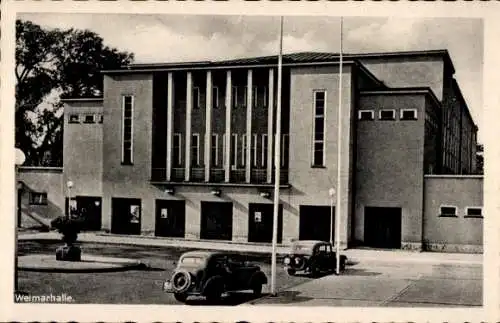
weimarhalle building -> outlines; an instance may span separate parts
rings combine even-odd
[[[104,86],[103,97],[66,99],[64,118],[64,165],[61,169],[20,168],[20,213],[28,219],[33,213],[41,217],[52,217],[66,212],[69,193],[76,211],[88,219],[88,228],[117,234],[265,243],[272,242],[274,163],[274,146],[277,92],[277,55],[221,61],[154,64],[133,64],[117,70],[102,70]],[[483,178],[475,174],[476,127],[454,75],[454,67],[447,50],[344,55],[341,94],[339,90],[339,55],[334,53],[294,53],[283,56],[281,160],[278,243],[288,244],[295,239],[328,239],[335,223],[330,221],[330,188],[337,188],[337,147],[341,145],[341,189],[337,190],[341,203],[340,223],[340,240],[344,246],[481,252],[482,248],[482,228]],[[338,95],[342,95],[341,136],[338,136]],[[68,194],[66,184],[69,180],[75,183]]]

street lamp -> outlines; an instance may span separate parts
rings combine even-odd
[[[15,233],[15,262],[14,285],[14,291],[18,293],[18,239],[17,234],[18,236],[18,231],[16,228]],[[17,176],[18,167],[24,163],[26,159],[25,153],[19,149],[15,147],[15,175]],[[15,209],[18,214],[18,226],[21,227],[21,221],[19,218],[19,212],[18,208],[20,208],[20,202],[18,186],[16,185],[17,198],[15,200],[16,205]],[[17,183],[17,177],[15,182]]]
[[[330,242],[333,246],[333,232],[334,214],[334,199],[336,191],[333,187],[329,189],[330,203]]]
[[[67,183],[68,195],[68,205],[67,216],[68,220],[70,218],[71,206],[71,189],[73,186],[74,185],[72,181],[70,179]]]

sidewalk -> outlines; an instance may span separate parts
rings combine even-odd
[[[93,243],[121,244],[143,246],[166,247],[179,247],[191,249],[198,249],[221,250],[254,253],[272,253],[272,248],[270,244],[227,242],[223,241],[203,240],[192,240],[158,237],[132,236],[114,235],[102,233],[97,233],[86,232],[78,234],[78,241],[82,242]],[[369,262],[409,263],[464,264],[482,264],[483,254],[477,254],[440,253],[434,252],[417,252],[397,250],[348,249],[341,252],[352,262],[360,261]],[[51,232],[18,232],[18,240],[60,240],[60,234],[53,231]],[[280,244],[277,248],[277,254],[287,254],[289,246]]]

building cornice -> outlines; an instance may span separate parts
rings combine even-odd
[[[389,88],[385,89],[375,90],[360,91],[360,95],[396,95],[417,94],[428,95],[436,106],[441,107],[441,104],[434,93],[431,88],[427,87],[408,87],[406,88]]]
[[[454,174],[427,174],[423,176],[425,177],[423,178],[433,178],[452,179],[484,179],[484,175],[478,175],[470,174],[466,175]]]

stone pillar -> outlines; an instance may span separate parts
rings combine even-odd
[[[267,182],[270,183],[272,182],[273,170],[273,144],[274,140],[273,131],[274,123],[273,125],[274,119],[274,69],[270,67],[269,72],[268,97],[268,122],[267,141],[268,139],[267,146],[267,172],[266,170],[267,178]]]
[[[245,178],[247,183],[250,183],[251,175],[251,150],[252,128],[252,117],[253,95],[253,74],[250,68],[247,73],[247,92],[246,129],[246,150],[245,154],[246,158],[245,169]]]
[[[173,153],[172,155],[173,121],[173,106],[174,102],[173,93],[174,93],[173,88],[174,84],[173,83],[173,73],[169,71],[168,75],[167,92],[167,139],[166,160],[166,181],[171,181],[172,165],[172,159]]]
[[[212,161],[211,160],[212,124],[212,75],[211,71],[207,71],[206,78],[206,107],[205,130],[204,158],[205,172],[205,181],[208,182],[210,181],[210,169]]]
[[[192,103],[193,105],[192,98],[193,92],[192,81],[192,72],[187,72],[186,97],[186,128],[185,135],[186,133],[185,144],[185,180],[188,181],[190,180],[191,158],[191,125]]]
[[[225,182],[230,182],[231,156],[231,121],[232,99],[232,81],[231,72],[232,71],[228,70],[226,76],[226,81],[225,104],[226,109],[225,118],[225,143],[224,160],[225,178]]]

